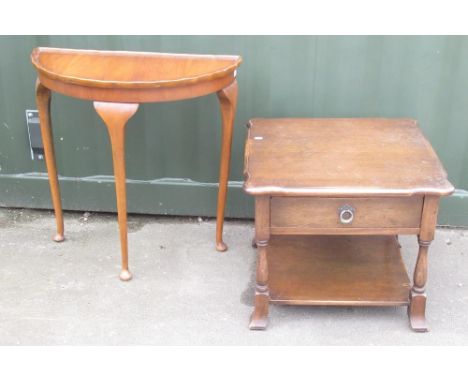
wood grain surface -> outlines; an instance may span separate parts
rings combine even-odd
[[[317,305],[374,305],[378,306],[401,305],[409,305],[410,282],[400,252],[396,238],[391,236],[272,236],[269,242],[268,255],[270,302],[282,304]]]
[[[454,188],[447,179],[446,173],[436,154],[418,126],[416,121],[408,119],[257,119],[251,120],[245,151],[245,179],[244,188],[248,194],[331,196],[382,196],[424,194],[447,195],[453,192]]]

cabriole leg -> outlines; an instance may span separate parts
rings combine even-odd
[[[41,84],[39,80],[36,81],[36,102],[39,114],[41,134],[44,147],[45,160],[47,169],[51,195],[52,203],[54,209],[56,221],[56,233],[53,237],[53,241],[60,242],[64,241],[64,226],[60,192],[55,157],[50,111],[51,95],[51,91]]]
[[[222,133],[221,152],[218,195],[217,210],[216,235],[216,249],[221,252],[227,250],[227,246],[223,240],[223,230],[224,218],[228,184],[230,164],[234,120],[236,109],[238,88],[236,79],[234,82],[226,88],[217,93],[221,108],[222,120]]]
[[[97,112],[106,124],[110,138],[112,153],[114,171],[116,195],[121,247],[121,252],[122,270],[119,277],[123,281],[129,281],[132,277],[128,265],[127,217],[126,186],[125,157],[125,129],[127,121],[135,114],[138,108],[138,104],[113,103],[101,102],[94,102],[94,106]]]

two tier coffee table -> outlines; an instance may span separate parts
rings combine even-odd
[[[36,88],[36,97],[53,206],[55,211],[57,230],[53,240],[59,242],[64,240],[64,228],[60,192],[55,159],[50,110],[51,95],[52,91],[76,98],[94,101],[94,108],[104,122],[108,130],[111,144],[115,181],[119,229],[120,233],[122,267],[120,278],[125,281],[132,279],[128,264],[127,221],[125,154],[125,128],[128,121],[137,111],[140,103],[177,101],[216,93],[220,102],[222,118],[222,134],[216,232],[216,247],[218,251],[225,251],[227,247],[222,238],[225,207],[229,172],[234,119],[237,101],[237,69],[242,60],[240,56],[177,54],[61,49],[53,48],[37,48],[32,51],[31,60],[38,73]]]
[[[245,191],[255,197],[255,238],[258,254],[255,295],[255,306],[250,322],[250,329],[265,329],[267,325],[269,303],[300,305],[407,306],[411,327],[416,331],[428,331],[425,314],[428,249],[434,235],[440,197],[451,194],[454,189],[447,179],[446,173],[430,144],[423,135],[416,121],[407,119],[255,119],[250,121],[245,153]],[[419,249],[412,283],[409,278],[401,256],[397,235],[418,236]]]

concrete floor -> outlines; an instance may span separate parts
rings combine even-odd
[[[49,240],[54,229],[54,217],[50,212],[14,209],[0,209],[0,345],[285,345],[468,345],[468,231],[439,229],[430,251],[427,313],[431,324],[431,332],[423,334],[412,332],[409,328],[405,307],[361,308],[271,306],[270,325],[266,332],[252,332],[247,329],[253,298],[253,282],[256,254],[249,244],[254,231],[252,221],[227,221],[225,228],[225,239],[231,249],[225,253],[215,252],[213,243],[215,224],[213,220],[201,221],[195,218],[172,218],[145,216],[129,216],[130,265],[135,278],[129,283],[119,282],[119,241],[115,214],[65,213],[66,241],[58,244]],[[401,237],[403,255],[409,269],[413,269],[417,245],[414,237]]]

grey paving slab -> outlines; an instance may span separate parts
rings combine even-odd
[[[119,281],[119,244],[116,217],[110,214],[65,213],[66,241],[58,244],[50,240],[54,227],[54,218],[50,211],[0,209],[0,345],[293,345],[468,345],[468,231],[439,229],[430,251],[427,313],[431,324],[431,332],[423,334],[411,332],[404,307],[366,308],[271,306],[269,330],[262,332],[251,332],[247,328],[253,300],[253,282],[256,254],[250,243],[253,233],[253,221],[227,221],[225,228],[225,238],[230,248],[225,254],[216,252],[213,244],[215,225],[214,220],[200,221],[195,218],[175,218],[148,216],[130,216],[129,225],[130,264],[135,278],[127,283]],[[403,255],[408,268],[412,271],[417,250],[415,237],[401,237]]]

